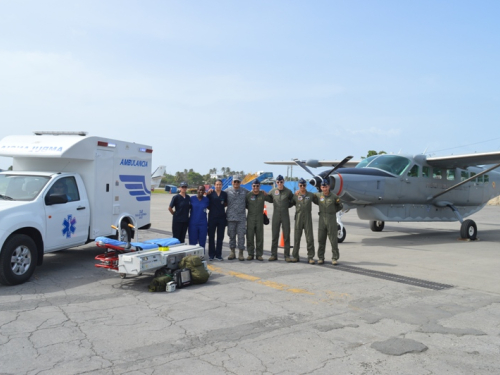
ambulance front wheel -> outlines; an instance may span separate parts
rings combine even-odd
[[[33,274],[37,263],[38,254],[36,245],[32,238],[24,234],[16,234],[9,238],[5,243],[0,254],[0,283],[6,285],[14,285],[21,284],[29,280]]]
[[[120,278],[125,279],[127,277],[126,273],[121,273],[119,274]]]

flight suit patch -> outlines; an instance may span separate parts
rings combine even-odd
[[[275,195],[279,195],[279,190],[276,190],[274,194]]]

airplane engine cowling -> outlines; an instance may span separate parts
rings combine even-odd
[[[337,174],[331,175],[329,176],[330,180],[330,191],[336,195],[340,197],[342,197],[343,194],[344,196],[345,191],[343,190],[344,186],[344,181],[342,175],[339,173],[335,173]]]

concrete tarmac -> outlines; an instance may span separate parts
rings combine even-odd
[[[387,223],[383,232],[371,232],[367,223],[358,219],[354,210],[343,216],[348,238],[340,246],[339,266],[284,263],[281,248],[279,262],[268,262],[271,239],[270,225],[265,227],[265,261],[237,261],[210,262],[212,274],[207,284],[187,287],[172,293],[148,293],[151,274],[123,279],[115,273],[96,268],[94,257],[103,251],[92,244],[47,255],[30,282],[14,287],[0,286],[0,374],[330,374],[334,372],[344,374],[490,374],[500,372],[500,286],[498,272],[500,268],[500,206],[489,206],[471,217],[478,225],[479,241],[459,241],[459,223]],[[152,229],[140,233],[140,239],[164,237],[160,232],[171,232],[171,214],[166,210],[172,195],[154,194],[151,207]],[[301,257],[306,257],[306,243],[302,240]],[[313,216],[315,231],[318,225],[316,210]],[[229,249],[225,246],[223,253],[226,260]],[[332,256],[327,243],[327,260]]]

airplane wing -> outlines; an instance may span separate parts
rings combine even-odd
[[[430,157],[426,159],[427,163],[432,166],[451,169],[454,168],[460,168],[464,169],[470,166],[475,166],[489,164],[496,164],[500,163],[500,152],[489,152],[487,153],[479,153],[460,155],[456,155],[437,157]]]
[[[311,160],[303,161],[301,162],[312,168],[323,167],[332,167],[337,165],[343,161],[341,160],[329,160],[331,161],[323,160],[321,161],[312,159]],[[264,162],[265,164],[282,165],[296,165],[296,163],[292,160],[288,161],[268,161]],[[354,167],[361,161],[357,160],[354,161],[352,160],[345,163],[342,167]]]

